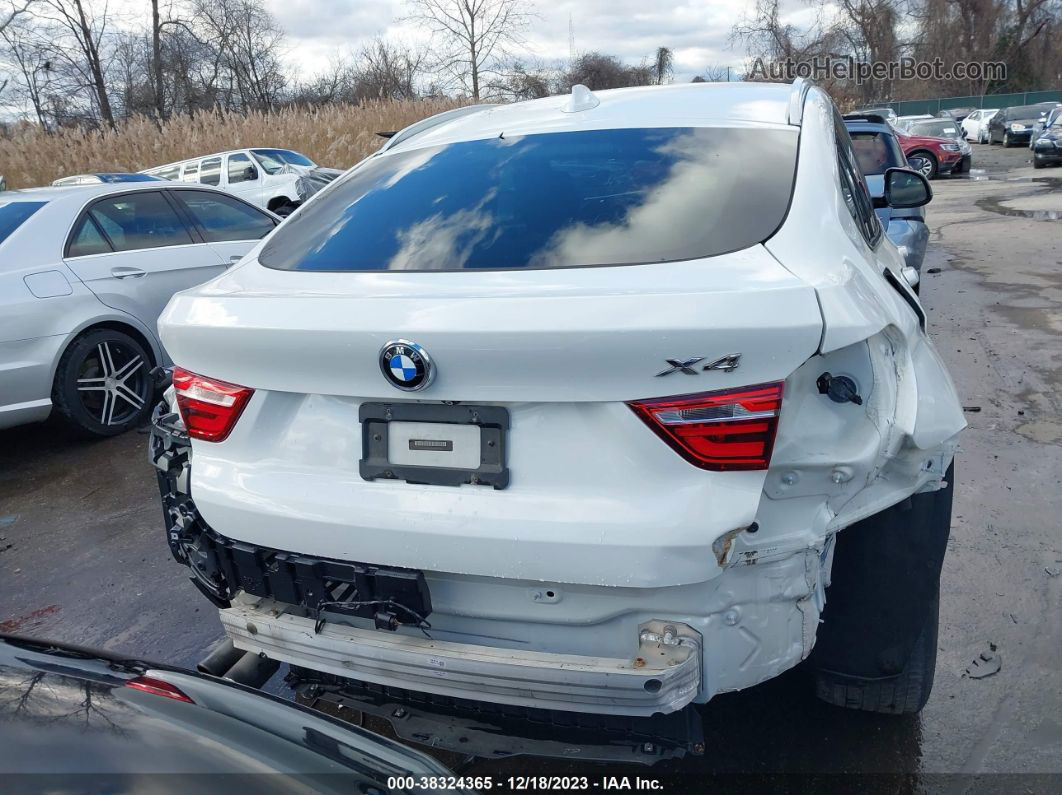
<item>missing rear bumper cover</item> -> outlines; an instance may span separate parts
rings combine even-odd
[[[226,609],[239,591],[307,608],[316,618],[321,610],[373,620],[378,629],[395,630],[400,623],[428,628],[427,618],[432,610],[430,595],[423,574],[417,570],[383,567],[318,558],[259,546],[229,539],[212,530],[199,514],[187,490],[189,445],[187,435],[178,427],[176,415],[168,413],[163,403],[154,412],[150,457],[156,468],[170,548],[176,560],[190,567],[194,584],[219,608]]]

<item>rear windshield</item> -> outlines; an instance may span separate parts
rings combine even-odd
[[[1029,106],[1012,107],[1005,110],[1007,118],[1014,119],[1037,119],[1049,109],[1044,106],[1040,105],[1033,105]]]
[[[45,202],[9,202],[0,205],[0,243],[6,240],[17,228],[37,211],[47,203]]]
[[[881,175],[889,168],[907,168],[906,160],[894,136],[889,134],[873,131],[860,132],[850,130],[850,135],[858,163],[864,175]]]
[[[785,217],[796,169],[797,130],[705,128],[661,128],[604,130],[500,137],[385,154],[371,159],[336,182],[277,230],[261,252],[261,264],[278,269],[327,271],[526,269],[647,263],[707,257],[748,247],[769,238]]]

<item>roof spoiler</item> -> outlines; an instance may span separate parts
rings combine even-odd
[[[888,124],[887,120],[882,115],[872,114],[851,113],[847,114],[844,114],[842,118],[846,121],[858,121],[876,124]]]
[[[476,104],[442,112],[418,121],[399,131],[385,136],[390,139],[378,151],[383,152],[414,136],[445,122],[451,121],[457,118],[492,108],[495,104]]]
[[[805,78],[798,77],[792,83],[788,106],[787,119],[787,124],[795,126],[801,126],[802,120],[803,106],[808,92],[813,85],[813,82]]]

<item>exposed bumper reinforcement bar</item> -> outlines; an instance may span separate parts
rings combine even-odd
[[[350,709],[386,720],[401,740],[485,759],[498,759],[521,755],[603,762],[653,764],[663,760],[704,753],[702,718],[693,704],[675,713],[645,717],[602,715],[514,707],[427,694],[369,684],[293,667],[286,680],[312,707],[322,709],[341,718],[351,718]]]
[[[235,646],[296,666],[372,683],[459,698],[482,699],[515,706],[607,714],[647,716],[678,711],[692,701],[701,686],[701,636],[684,626],[652,621],[642,627],[639,654],[633,660],[540,652],[442,641],[406,632],[381,632],[328,622],[316,633],[313,619],[285,612],[288,606],[274,601],[242,598],[220,612],[222,623]],[[669,631],[680,641],[666,646],[659,639]]]

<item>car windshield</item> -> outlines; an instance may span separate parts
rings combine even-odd
[[[46,202],[14,202],[0,203],[0,243],[4,242],[16,229],[43,206]]]
[[[906,161],[898,144],[892,135],[874,131],[850,131],[853,147],[857,160],[864,175],[881,175],[889,168],[906,168]]]
[[[290,150],[276,149],[252,149],[252,153],[267,173],[272,174],[276,173],[286,165],[292,165],[311,168],[316,167],[315,163],[302,154]]]
[[[748,247],[769,238],[785,217],[794,181],[798,135],[795,129],[756,130],[719,128],[659,128],[599,130],[498,137],[389,153],[371,158],[343,177],[280,227],[261,252],[260,263],[277,269],[346,271],[403,270],[526,269],[630,264],[702,258]],[[748,168],[749,145],[754,146],[757,168]]]
[[[910,134],[915,135],[937,137],[946,137],[951,138],[959,136],[959,131],[955,122],[948,120],[927,120],[914,122],[908,126],[907,130]]]

